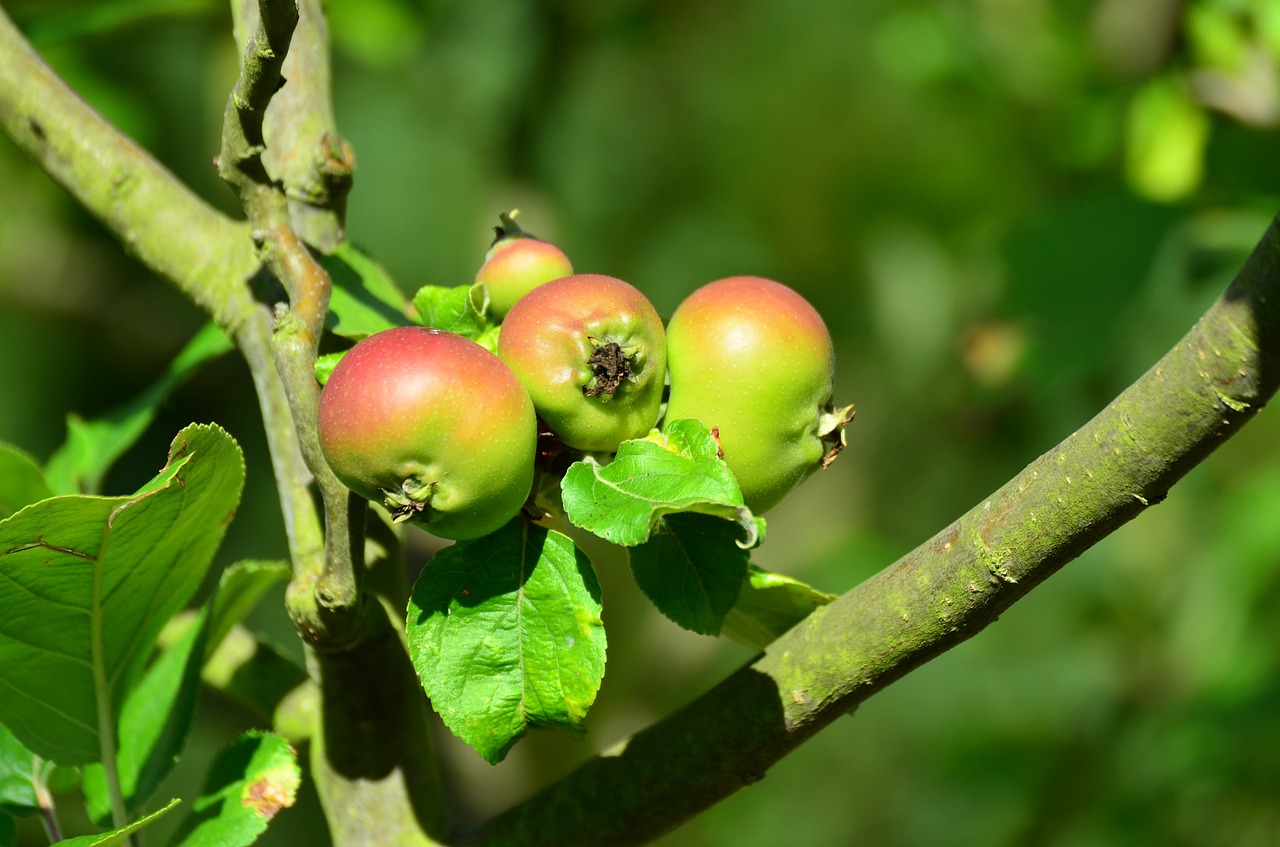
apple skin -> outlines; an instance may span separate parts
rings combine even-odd
[[[819,434],[820,417],[831,401],[835,357],[830,335],[820,315],[803,297],[784,285],[761,277],[738,276],[717,280],[698,289],[679,306],[668,323],[667,334],[671,386],[665,421],[693,418],[717,430],[724,459],[739,481],[746,505],[758,514],[769,510],[819,466],[827,450]]]
[[[527,388],[539,416],[565,445],[587,452],[614,452],[622,441],[644,436],[656,425],[662,400],[666,353],[665,336],[661,319],[647,298],[630,284],[607,275],[579,274],[544,283],[517,302],[508,314],[499,335],[498,354]],[[602,378],[598,355],[612,350],[614,357],[623,356],[628,374],[611,390],[613,381]]]
[[[484,284],[489,296],[489,314],[495,322],[501,322],[516,302],[535,288],[549,281],[571,275],[574,271],[567,257],[556,245],[517,231],[511,234],[500,235],[488,252],[484,262],[475,277],[475,282]]]
[[[534,408],[524,388],[498,358],[467,338],[422,327],[398,327],[378,333],[358,342],[339,363],[322,391],[318,412],[319,441],[326,459],[339,479],[356,493],[388,507],[398,519],[410,519],[439,536],[452,539],[478,538],[499,528],[519,512],[532,488],[537,431]]]

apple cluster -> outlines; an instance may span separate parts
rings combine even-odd
[[[838,453],[849,411],[832,407],[834,355],[830,335],[819,313],[793,289],[761,277],[739,276],[713,281],[690,294],[665,324],[647,298],[633,286],[612,276],[574,272],[566,255],[554,245],[524,232],[505,214],[497,236],[475,278],[489,320],[499,324],[496,353],[461,335],[421,326],[394,327],[359,341],[334,369],[321,394],[318,419],[320,444],[334,472],[353,491],[447,539],[477,538],[494,531],[518,514],[531,496],[538,457],[551,451],[607,458],[622,443],[680,419],[697,419],[717,436],[725,462],[738,480],[746,506],[760,515]]]

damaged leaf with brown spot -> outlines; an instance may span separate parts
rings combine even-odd
[[[284,738],[273,733],[251,732],[240,738],[218,757],[190,816],[173,842],[177,847],[246,847],[257,839],[278,812],[293,805],[302,779],[295,752]]]

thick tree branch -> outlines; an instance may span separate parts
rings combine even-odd
[[[644,843],[761,777],[772,764],[872,694],[977,632],[1055,571],[1162,498],[1176,481],[1238,430],[1271,398],[1280,383],[1280,224],[1274,221],[1233,284],[1179,344],[1099,415],[980,504],[911,553],[813,615],[772,644],[766,652],[687,707],[590,762],[551,787],[479,828],[471,841],[487,845],[592,844],[622,845]]]
[[[143,264],[169,279],[231,335],[256,307],[245,282],[259,266],[245,223],[233,222],[203,202],[149,154],[117,130],[75,94],[37,54],[0,9],[0,128],[93,215],[100,219]]]
[[[328,31],[320,0],[298,0],[299,19],[281,72],[288,83],[273,97],[264,117],[263,133],[267,146],[262,158],[268,170],[282,183],[287,197],[291,226],[308,245],[329,253],[344,239],[346,199],[353,181],[354,154],[338,133],[332,107]],[[244,45],[251,31],[249,26],[257,20],[257,0],[233,0],[232,6],[237,44]]]
[[[141,262],[176,285],[235,339],[250,367],[259,396],[292,551],[322,550],[323,538],[308,492],[312,477],[302,463],[281,382],[270,359],[270,315],[253,298],[247,281],[261,270],[247,223],[230,220],[199,199],[157,161],[92,110],[44,63],[0,9],[0,127],[77,200],[102,221]]]

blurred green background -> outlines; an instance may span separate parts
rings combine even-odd
[[[759,564],[844,591],[911,549],[1083,423],[1173,344],[1224,286],[1280,206],[1280,4],[1269,0],[762,0],[658,2],[582,0],[330,0],[337,120],[358,154],[348,230],[406,289],[471,280],[500,211],[519,206],[525,227],[562,245],[578,268],[631,280],[666,314],[698,284],[733,273],[769,275],[803,292],[825,316],[837,341],[839,399],[859,405],[848,452],[773,512]],[[777,766],[767,778],[667,836],[661,845],[1278,845],[1280,828],[1280,424],[1266,412],[1152,510],[1071,565],[983,633],[874,698]],[[98,414],[146,386],[202,320],[194,308],[135,262],[6,140],[0,139],[0,437],[45,458],[63,438],[65,413]],[[235,211],[211,164],[236,63],[226,4],[205,0],[9,0],[4,7],[73,86],[216,206]],[[742,647],[681,632],[643,603],[620,558],[590,547],[605,589],[610,667],[584,742],[536,734],[493,769],[442,731],[447,770],[462,817],[494,812],[697,694],[750,656]],[[247,449],[250,484],[220,560],[285,553],[268,461],[245,367],[232,357],[209,366],[170,401],[150,433],[107,480],[110,491],[131,490],[161,465],[170,436],[190,420],[221,422]],[[247,724],[246,715],[210,694],[190,748],[197,759]],[[281,815],[263,844],[324,844],[312,827],[314,796]],[[300,653],[277,602],[254,621],[267,639]],[[204,770],[196,761],[174,777],[175,793]],[[415,534],[411,554],[419,566],[434,542]]]

